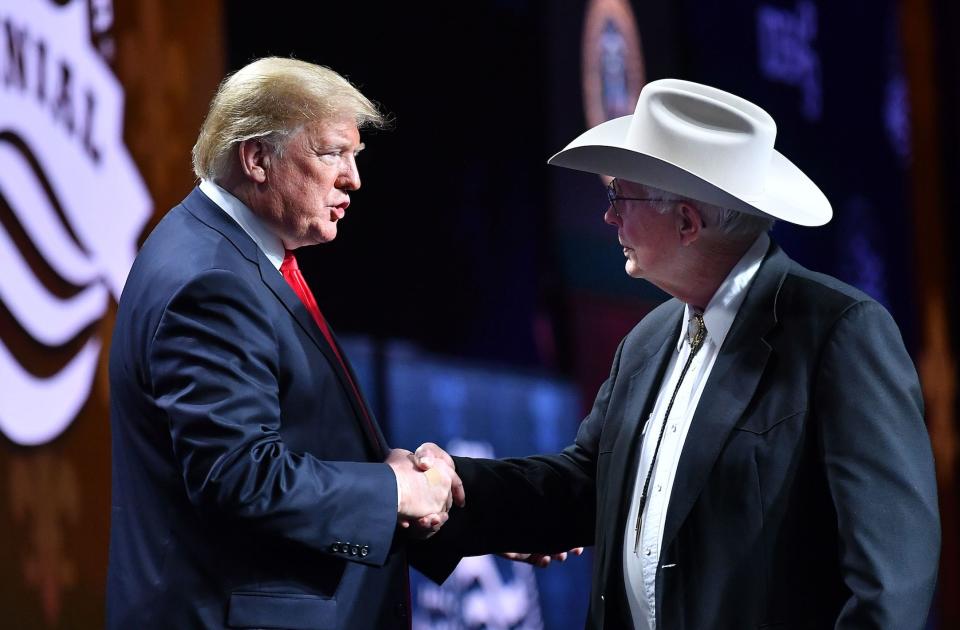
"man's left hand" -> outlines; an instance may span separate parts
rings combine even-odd
[[[513,561],[524,562],[542,568],[549,566],[553,562],[565,562],[569,555],[580,556],[583,551],[583,547],[578,547],[568,551],[555,554],[517,553],[510,552],[499,554],[502,557]]]

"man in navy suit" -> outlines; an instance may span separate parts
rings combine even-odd
[[[586,544],[596,545],[587,628],[690,630],[765,628],[921,630],[924,626],[937,575],[940,534],[933,463],[917,375],[894,322],[884,308],[861,291],[795,264],[767,235],[774,218],[809,227],[826,223],[833,214],[826,197],[800,170],[774,149],[775,121],[757,105],[715,88],[679,80],[660,80],[644,87],[634,113],[588,130],[550,160],[550,164],[611,176],[605,221],[616,229],[628,275],[648,280],[674,297],[648,314],[619,345],[610,373],[573,444],[560,454],[496,461],[453,458],[426,444],[417,451],[454,464],[471,498],[426,545],[447,562],[430,574],[441,579],[460,556],[510,550],[543,554]]]
[[[407,539],[429,537],[445,520],[452,501],[464,502],[457,475],[442,462],[415,462],[409,452],[389,449],[342,352],[297,267],[294,249],[332,241],[360,182],[355,157],[362,148],[359,127],[383,122],[372,103],[340,76],[326,68],[290,59],[267,58],[251,63],[224,81],[214,98],[194,150],[194,168],[202,183],[160,221],[135,261],[120,300],[110,357],[113,484],[107,610],[109,628],[408,628]]]

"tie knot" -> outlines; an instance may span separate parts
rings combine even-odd
[[[693,352],[696,352],[702,345],[706,335],[706,328],[702,313],[694,312],[688,323],[687,339],[691,346]]]
[[[280,267],[281,273],[289,270],[299,270],[298,264],[293,251],[289,250],[285,250],[285,255]]]

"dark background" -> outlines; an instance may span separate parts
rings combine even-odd
[[[347,76],[392,116],[392,130],[367,134],[360,166],[364,183],[335,242],[303,252],[302,264],[324,310],[338,330],[371,338],[375,349],[398,337],[435,353],[514,370],[544,373],[575,381],[586,407],[606,373],[616,343],[664,295],[648,284],[627,279],[612,228],[603,224],[604,195],[598,177],[546,166],[545,160],[586,128],[581,85],[581,46],[585,1],[493,0],[473,3],[355,3],[326,7],[313,19],[302,19],[300,2],[274,1],[269,12],[250,12],[237,2],[226,5],[227,63],[232,70],[263,54],[292,55],[332,67]],[[856,285],[889,307],[922,374],[936,456],[945,530],[943,589],[960,589],[955,541],[957,492],[956,345],[957,266],[948,236],[956,233],[959,208],[952,189],[960,157],[960,80],[960,8],[950,0],[785,0],[669,1],[631,2],[640,33],[646,82],[667,76],[700,81],[738,94],[766,108],[778,123],[777,148],[816,181],[832,202],[835,214],[830,225],[814,229],[777,225],[773,237],[800,263]],[[820,97],[816,116],[805,109],[802,86],[763,72],[760,12],[769,10],[795,17],[813,11],[813,27],[800,49],[783,48],[779,53],[812,62]],[[942,627],[960,622],[960,612],[949,597],[942,600]],[[389,404],[378,409],[389,432]]]
[[[237,4],[227,4],[228,61],[232,69],[266,54],[291,55],[326,65],[347,76],[394,120],[391,130],[364,133],[367,148],[359,163],[363,183],[333,244],[304,251],[302,263],[326,313],[339,330],[368,333],[380,337],[404,337],[445,352],[524,365],[540,364],[529,321],[559,289],[551,243],[551,218],[545,202],[547,189],[545,113],[549,105],[545,86],[543,21],[536,3],[513,2],[475,3],[468,8],[458,3],[386,3],[375,8],[365,3],[345,3],[315,19],[291,20],[301,3],[281,1],[254,15]]]
[[[664,295],[625,276],[612,228],[602,224],[603,196],[597,177],[545,166],[546,159],[585,129],[580,83],[580,41],[585,3],[538,0],[501,0],[464,5],[455,3],[346,3],[301,20],[300,3],[277,0],[268,12],[252,12],[240,2],[226,4],[227,62],[232,70],[263,54],[290,55],[327,65],[348,77],[392,117],[392,130],[367,132],[360,166],[363,183],[334,243],[302,252],[302,264],[327,316],[340,331],[413,340],[430,350],[514,366],[544,368],[573,376],[581,359],[576,339],[588,333],[577,321],[576,311],[604,298],[631,312],[620,327],[629,326]],[[686,2],[634,2],[648,80],[672,76],[708,83],[751,99],[772,113],[779,126],[777,147],[824,189],[836,209],[832,224],[816,229],[779,225],[773,234],[796,260],[862,287],[891,309],[912,349],[918,344],[912,233],[907,177],[911,157],[893,146],[885,121],[889,83],[903,77],[897,4],[892,1],[861,0],[839,3],[729,1],[722,3]],[[792,12],[805,3],[814,7],[818,29],[811,41],[820,64],[823,112],[818,121],[804,118],[798,87],[765,79],[758,66],[756,13],[762,5]]]

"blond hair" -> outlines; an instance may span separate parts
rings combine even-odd
[[[329,68],[290,58],[269,57],[254,61],[224,79],[213,99],[192,152],[193,169],[198,178],[214,180],[226,175],[230,167],[231,152],[240,141],[262,139],[279,153],[282,149],[284,142],[306,123],[341,117],[353,117],[359,127],[370,125],[382,127],[386,120],[376,106],[347,80]]]

